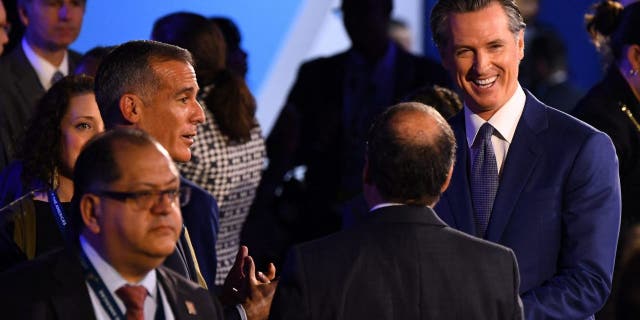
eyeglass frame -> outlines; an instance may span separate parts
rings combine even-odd
[[[189,203],[191,195],[191,188],[186,186],[182,186],[177,189],[170,189],[155,191],[150,190],[126,192],[122,191],[104,190],[96,190],[86,193],[94,194],[101,197],[104,197],[123,202],[132,199],[136,206],[141,210],[149,209],[161,202],[166,195],[172,204],[177,204],[181,207],[185,206]],[[153,196],[149,201],[154,200],[147,205],[141,205],[140,201],[146,196]]]

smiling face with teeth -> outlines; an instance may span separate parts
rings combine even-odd
[[[448,23],[449,36],[447,45],[441,48],[440,53],[445,67],[463,90],[463,99],[470,110],[487,120],[514,95],[518,82],[518,69],[520,61],[524,56],[523,29],[516,34],[510,31],[507,16],[504,10],[498,2],[493,2],[484,8],[471,12],[449,14]]]
[[[158,90],[151,93],[147,99],[138,96],[141,107],[136,110],[138,114],[134,116],[135,126],[153,136],[162,146],[166,148],[173,160],[179,162],[188,162],[191,157],[190,147],[197,132],[197,125],[204,122],[205,116],[202,108],[195,98],[199,89],[193,67],[184,61],[168,61],[152,62],[152,67],[159,82]]]

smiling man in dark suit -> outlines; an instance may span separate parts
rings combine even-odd
[[[174,250],[181,231],[182,221],[180,211],[181,188],[178,172],[167,151],[147,134],[137,130],[112,130],[90,142],[79,156],[75,168],[74,177],[75,193],[73,203],[75,208],[68,218],[78,229],[69,231],[70,244],[68,248],[26,263],[2,275],[1,303],[4,319],[107,319],[109,314],[104,304],[104,297],[113,297],[114,307],[129,319],[222,319],[221,307],[213,301],[208,291],[161,265]],[[141,292],[137,303],[127,297],[132,289]],[[93,285],[96,278],[101,279],[102,284]],[[82,267],[81,259],[90,267]]]
[[[35,0],[18,0],[18,10],[21,22],[25,25],[25,33],[20,44],[0,59],[3,71],[0,75],[0,112],[4,111],[7,117],[6,124],[0,127],[0,134],[9,138],[0,147],[0,166],[1,170],[13,156],[16,146],[24,131],[24,127],[34,111],[37,100],[50,88],[53,83],[64,76],[72,73],[81,55],[69,48],[79,35],[83,20],[85,9],[85,0],[61,0],[57,1]]]
[[[450,187],[436,207],[437,214],[450,226],[465,232],[511,248],[515,252],[521,272],[521,292],[526,319],[589,319],[601,308],[610,292],[621,210],[618,164],[613,144],[607,135],[542,103],[518,84],[518,65],[524,54],[524,23],[514,0],[441,0],[436,3],[431,15],[431,29],[445,66],[462,90],[464,110],[450,120],[458,145],[458,153]]]
[[[507,248],[481,240],[450,228],[438,218],[432,208],[449,183],[455,157],[455,142],[452,130],[435,109],[418,103],[403,103],[388,109],[374,123],[370,130],[364,172],[364,195],[371,209],[369,216],[357,227],[294,247],[285,265],[271,309],[270,319],[522,319],[522,311],[518,291],[518,272],[514,254]]]

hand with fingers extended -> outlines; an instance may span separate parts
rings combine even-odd
[[[238,251],[234,264],[226,278],[220,299],[224,305],[230,305],[241,304],[245,310],[248,318],[252,320],[267,319],[270,307],[277,284],[275,280],[276,269],[274,265],[270,263],[266,274],[262,272],[256,272],[254,260],[248,254],[248,248],[245,246],[241,246]]]
[[[248,256],[245,262],[249,269],[248,276],[248,287],[246,299],[242,304],[249,320],[256,320],[267,319],[268,317],[271,305],[278,281],[275,278],[276,269],[273,263],[269,263],[269,271],[265,274],[261,272],[255,272],[255,264],[252,257]]]

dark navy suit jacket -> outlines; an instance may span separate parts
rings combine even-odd
[[[217,264],[215,244],[217,240],[217,234],[219,230],[219,211],[217,203],[213,196],[192,182],[182,177],[181,178],[181,185],[191,188],[191,196],[189,202],[181,208],[183,218],[183,222],[188,231],[198,262],[200,270],[210,290],[215,289],[215,279]]]
[[[566,114],[544,105],[527,91],[526,103],[502,169],[501,178],[485,239],[510,247],[515,253],[519,264],[521,283],[520,289],[526,319],[580,319],[589,318],[602,307],[610,292],[620,220],[621,206],[617,159],[612,142],[607,135]],[[436,212],[448,225],[470,234],[475,234],[468,175],[469,162],[468,147],[465,132],[464,113],[461,112],[449,121],[457,138],[458,153],[450,186],[436,207]]]
[[[78,257],[67,250],[60,250],[41,256],[0,275],[1,286],[0,287],[0,307],[2,307],[2,319],[29,319],[33,320],[42,319],[95,319],[95,314],[79,261]],[[157,269],[158,280],[164,290],[173,313],[176,319],[223,319],[222,309],[218,302],[204,289],[166,268],[160,265]]]

